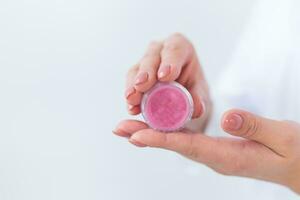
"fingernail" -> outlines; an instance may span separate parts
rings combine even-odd
[[[233,114],[229,114],[224,121],[224,125],[223,123],[225,129],[229,131],[239,131],[237,130],[241,129],[243,123],[243,119],[241,115],[234,113]]]
[[[129,138],[131,135],[132,134],[128,133],[121,129],[116,129],[112,131],[115,135]]]
[[[168,65],[166,66],[164,66],[160,67],[158,74],[158,78],[160,79],[165,77],[170,74],[170,66]]]
[[[204,115],[206,112],[205,104],[204,103],[201,99],[200,97],[200,102],[198,101],[194,101],[195,107],[196,108],[196,102],[197,103],[201,105],[197,105],[201,108],[196,111],[196,109],[195,109],[194,108],[193,118],[198,118]]]
[[[134,105],[130,105],[129,103],[128,108],[128,110],[132,110],[135,106]]]
[[[142,72],[142,73],[138,75],[135,81],[135,85],[138,85],[144,83],[148,80],[148,73],[146,72]]]
[[[130,87],[126,89],[125,94],[126,99],[128,99],[128,97],[134,93],[135,93],[135,91],[134,87]]]

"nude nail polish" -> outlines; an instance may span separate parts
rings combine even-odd
[[[134,87],[130,87],[126,90],[125,95],[126,99],[128,99],[128,97],[134,93],[135,93],[135,88]]]
[[[168,65],[169,66],[164,66],[159,69],[158,76],[159,79],[163,78],[170,74],[170,66]]]
[[[225,129],[229,131],[239,131],[237,130],[241,129],[243,123],[243,119],[241,115],[234,113],[232,114],[228,114],[230,115],[226,116],[226,119],[225,119],[223,124]]]
[[[135,106],[133,105],[128,105],[128,110],[132,110]]]
[[[146,72],[142,72],[144,73],[139,74],[136,79],[135,81],[135,85],[138,85],[144,83],[148,80],[148,73]]]

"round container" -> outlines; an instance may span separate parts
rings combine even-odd
[[[193,112],[193,101],[191,96],[187,89],[180,84],[176,82],[167,83],[157,82],[148,92],[144,94],[141,106],[142,114],[147,124],[152,128],[161,131],[166,132],[170,132],[174,131],[179,130],[185,126],[187,122],[191,119]]]

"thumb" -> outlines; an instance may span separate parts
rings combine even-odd
[[[223,130],[232,135],[241,137],[256,141],[268,147],[275,152],[280,155],[284,156],[288,154],[291,149],[292,144],[298,141],[297,136],[299,140],[299,134],[295,134],[298,132],[298,127],[294,128],[296,123],[294,123],[287,121],[280,121],[269,119],[262,117],[256,115],[242,110],[233,109],[226,112],[223,116],[221,124]]]

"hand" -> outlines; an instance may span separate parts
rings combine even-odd
[[[180,34],[173,34],[165,40],[161,42],[152,42],[149,46],[143,58],[134,66],[128,71],[125,95],[128,106],[128,112],[133,115],[139,114],[141,112],[140,105],[143,93],[147,92],[157,81],[167,82],[172,81],[176,81],[186,87],[189,92],[190,92],[194,102],[194,108],[193,119],[199,119],[197,120],[191,120],[198,123],[190,123],[189,128],[193,130],[203,130],[208,119],[211,107],[207,83],[206,82],[195,51],[192,45],[185,37]]]
[[[221,174],[248,177],[269,181],[284,185],[290,188],[300,194],[300,124],[289,121],[279,121],[268,119],[240,110],[230,110],[224,114],[221,124],[222,128],[228,133],[241,138],[219,138],[212,137],[202,134],[188,134],[180,132],[172,133],[163,133],[148,129],[147,125],[142,122],[130,120],[124,121],[119,124],[116,130],[117,134],[122,135],[121,130],[125,131],[130,137],[130,141],[138,146],[143,147],[147,146],[152,147],[157,147],[174,151],[198,162],[203,163]]]

